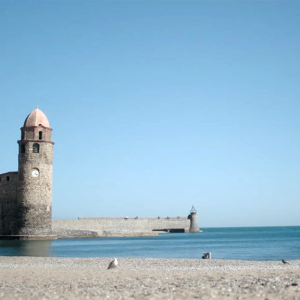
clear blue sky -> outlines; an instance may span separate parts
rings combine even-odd
[[[53,218],[76,218],[80,216],[187,216],[192,205],[198,209],[199,227],[281,225],[300,225],[300,1],[100,1],[0,1],[0,100],[1,104],[0,149],[1,156],[0,173],[17,170],[17,141],[20,137],[20,129],[26,117],[37,105],[48,116],[55,140],[53,186]]]

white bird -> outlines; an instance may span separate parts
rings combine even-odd
[[[112,269],[117,267],[118,265],[118,263],[117,258],[113,258],[115,259],[109,263],[108,269]]]

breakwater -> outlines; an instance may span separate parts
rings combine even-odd
[[[171,217],[141,218],[137,217],[133,218],[79,218],[78,219],[68,220],[52,220],[53,234],[59,238],[82,237],[107,237],[130,236],[147,236],[156,235],[160,232],[189,232],[190,220],[186,217]]]

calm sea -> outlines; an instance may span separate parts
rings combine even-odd
[[[135,257],[158,258],[201,258],[204,252],[212,252],[212,258],[221,259],[258,260],[280,260],[283,258],[289,260],[300,260],[300,226],[293,226],[291,227],[255,227],[233,228],[203,228],[203,233],[179,233],[161,234],[157,237],[133,237],[111,238],[75,239],[61,239],[49,241],[0,241],[0,256],[42,256],[65,257]]]

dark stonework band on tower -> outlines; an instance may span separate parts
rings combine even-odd
[[[53,155],[53,147],[54,143],[51,138],[52,131],[48,119],[40,109],[36,108],[27,117],[21,130],[21,140],[18,141],[19,146],[18,165],[18,173],[14,172],[5,179],[1,173],[0,190],[1,194],[6,194],[8,201],[0,198],[0,232],[1,238],[34,239],[40,239],[55,238],[52,235],[52,177]]]

